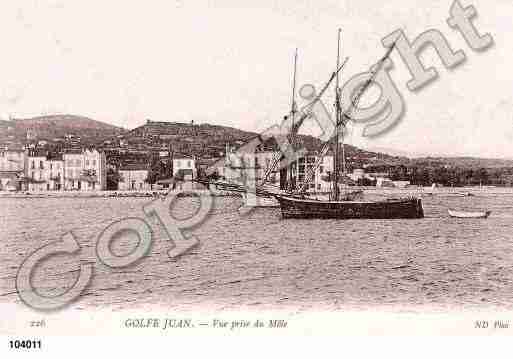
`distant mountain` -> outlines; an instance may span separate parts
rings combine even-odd
[[[392,156],[408,158],[416,158],[429,157],[429,154],[427,153],[413,152],[400,150],[400,149],[385,147],[378,147],[374,146],[372,147],[366,147],[367,152],[368,151],[382,153],[386,153]]]
[[[446,166],[453,167],[470,168],[474,169],[481,168],[504,168],[509,167],[513,168],[513,160],[509,159],[494,159],[486,158],[464,157],[424,157],[420,158],[411,159],[410,163],[414,165],[426,167]]]
[[[8,121],[0,120],[0,141],[17,142],[23,143],[27,138],[27,134],[31,135],[40,140],[50,140],[54,138],[63,138],[65,135],[70,134],[81,137],[84,140],[94,143],[98,143],[107,138],[126,132],[124,129],[102,122],[85,117],[72,115],[53,115],[49,116],[42,116],[24,119],[12,119]]]

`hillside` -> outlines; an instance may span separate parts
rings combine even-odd
[[[70,134],[80,137],[87,142],[95,143],[99,143],[105,139],[126,132],[121,128],[85,117],[70,115],[52,115],[50,116],[43,116],[25,119],[11,119],[10,121],[0,120],[0,142],[23,143],[27,140],[27,134],[39,140],[51,140],[55,138],[62,138],[66,135]]]
[[[223,156],[226,144],[237,147],[256,136],[256,133],[225,126],[205,124],[197,125],[188,123],[166,122],[157,122],[148,120],[147,123],[130,131],[124,136],[131,147],[155,146],[160,148],[169,144],[175,153],[189,154],[204,158],[209,157]],[[364,163],[376,161],[385,161],[389,163],[400,163],[402,158],[380,153],[371,152],[359,149],[353,146],[346,145],[345,149],[348,165],[352,163],[356,166],[360,166]],[[319,139],[311,136],[299,135],[298,139],[304,148],[314,152],[319,150],[323,144]],[[272,140],[265,143],[265,148],[277,150],[276,142]]]

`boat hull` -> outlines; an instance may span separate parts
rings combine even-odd
[[[415,198],[402,199],[379,201],[372,202],[368,201],[341,201],[337,202],[329,201],[320,201],[283,196],[277,196],[283,218],[297,218],[308,219],[312,218],[329,219],[408,219],[423,218],[424,216],[421,199]]]
[[[457,218],[488,218],[491,212],[492,211],[474,212],[459,211],[451,210],[449,208],[448,212],[450,216],[450,217]]]

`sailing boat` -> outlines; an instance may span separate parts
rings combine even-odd
[[[302,218],[306,219],[315,218],[350,219],[384,219],[407,218],[423,218],[424,216],[421,200],[417,198],[391,199],[380,201],[365,201],[347,200],[349,196],[341,198],[339,184],[339,165],[338,161],[339,141],[339,127],[344,126],[351,119],[350,112],[357,104],[362,95],[372,82],[374,77],[395,46],[392,45],[376,67],[372,75],[360,89],[346,112],[342,113],[340,102],[340,90],[338,86],[338,72],[336,73],[337,79],[335,92],[336,96],[336,121],[334,141],[334,162],[333,166],[334,170],[332,193],[329,200],[306,199],[305,192],[309,179],[313,176],[315,169],[311,170],[309,175],[304,181],[298,193],[291,195],[275,195],[279,203],[283,218]],[[327,154],[330,145],[329,140],[320,152],[320,159]],[[337,68],[339,68],[340,34],[340,29],[338,35]],[[321,163],[318,159],[315,168]],[[345,159],[345,153],[342,158]]]

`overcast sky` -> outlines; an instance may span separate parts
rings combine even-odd
[[[148,118],[154,120],[222,124],[253,131],[262,131],[280,120],[290,107],[291,77],[294,48],[299,47],[298,84],[312,83],[320,87],[334,69],[337,27],[343,27],[343,55],[351,57],[342,75],[342,81],[359,72],[365,71],[385,52],[380,39],[401,27],[410,39],[431,28],[443,31],[454,50],[463,49],[468,61],[451,71],[446,70],[430,48],[423,53],[424,64],[437,66],[440,78],[415,94],[405,87],[410,75],[397,53],[392,54],[395,67],[391,74],[407,105],[407,112],[398,126],[391,132],[377,139],[369,140],[360,136],[360,129],[355,128],[348,141],[367,148],[384,148],[407,153],[513,157],[513,2],[509,0],[461,0],[462,5],[474,5],[479,13],[474,22],[479,32],[493,35],[495,45],[483,53],[472,52],[460,34],[446,24],[452,0],[413,1],[393,0],[378,2],[374,0],[232,1],[37,1],[19,0],[0,3],[0,33],[2,65],[0,69],[0,114],[21,117],[58,113],[82,115],[128,128],[139,126]],[[332,103],[331,90],[324,102]]]

